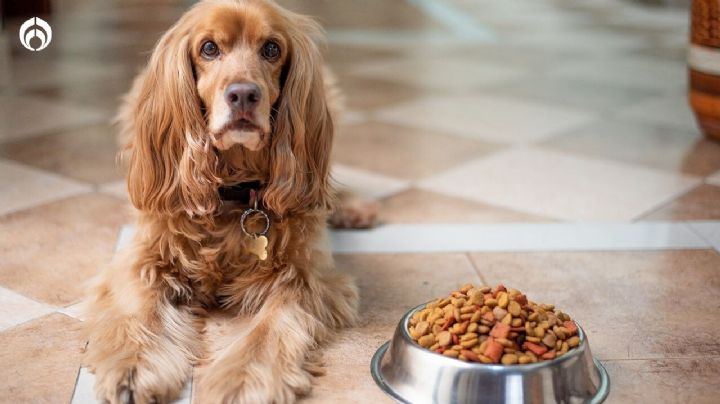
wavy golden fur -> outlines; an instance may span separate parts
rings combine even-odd
[[[139,214],[134,242],[101,273],[89,292],[86,328],[89,341],[86,362],[96,374],[96,397],[109,402],[166,402],[175,399],[197,363],[207,363],[198,385],[202,403],[288,403],[311,390],[311,376],[317,371],[317,348],[335,329],[351,325],[356,318],[357,290],[349,278],[337,272],[326,246],[326,221],[334,200],[328,172],[333,126],[319,47],[320,29],[311,19],[290,12],[269,1],[253,0],[204,1],[194,6],[160,38],[145,70],[137,77],[120,113],[121,133],[130,140],[128,186],[131,199]],[[217,187],[252,180],[264,182],[260,201],[273,220],[269,231],[268,260],[262,261],[248,251],[250,239],[239,228],[244,207],[220,201]],[[221,352],[209,357],[203,338],[204,313],[219,307],[238,319],[250,315],[251,321]],[[233,82],[254,82],[262,95],[255,111],[239,120],[222,99],[226,87]],[[263,50],[270,39],[282,49],[277,59],[264,56]],[[207,40],[211,39],[221,51],[205,53]],[[256,220],[249,223],[256,231],[261,224]]]

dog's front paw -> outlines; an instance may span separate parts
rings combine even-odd
[[[177,398],[182,388],[184,378],[182,369],[164,369],[145,367],[141,361],[137,366],[124,368],[120,366],[113,368],[95,371],[95,389],[97,398],[101,403],[120,404],[158,404],[167,403]]]
[[[226,364],[218,363],[211,366],[201,380],[198,393],[201,402],[214,403],[231,403],[235,404],[266,403],[282,404],[295,402],[298,396],[303,396],[309,394],[312,388],[312,377],[310,373],[299,366],[276,363],[261,363],[256,361],[242,364]]]
[[[345,196],[341,197],[341,203],[332,214],[329,219],[329,223],[332,227],[339,228],[349,228],[362,229],[374,227],[378,221],[379,210],[380,206],[378,202],[374,200],[358,197],[359,196]]]

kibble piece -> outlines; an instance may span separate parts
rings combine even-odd
[[[439,345],[444,347],[450,345],[452,342],[452,336],[449,331],[441,331],[437,336],[437,341]]]
[[[498,294],[498,306],[504,309],[508,306],[509,302],[508,294],[504,292],[502,292]]]
[[[517,355],[513,354],[506,354],[502,356],[501,362],[505,365],[510,365],[518,363],[518,359]]]
[[[519,303],[517,301],[513,300],[508,303],[508,312],[515,317],[519,316],[521,312],[521,307]]]
[[[431,346],[436,342],[436,338],[435,335],[429,334],[431,335],[426,335],[419,338],[418,340],[418,344],[426,348]]]
[[[577,336],[573,336],[567,340],[568,345],[570,348],[574,348],[578,346],[579,344],[579,337]]]
[[[459,352],[455,350],[451,349],[450,349],[443,351],[443,355],[446,356],[457,358],[459,354]]]

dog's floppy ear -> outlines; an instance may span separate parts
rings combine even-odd
[[[270,155],[270,181],[263,197],[265,205],[279,215],[289,212],[298,212],[329,208],[332,198],[329,177],[329,162],[333,133],[333,123],[328,107],[324,88],[322,59],[318,44],[314,41],[321,37],[322,30],[314,21],[306,17],[287,12],[286,23],[289,49],[283,72],[281,93],[276,105],[276,114],[272,137]]]
[[[203,216],[214,211],[218,204],[217,187],[220,181],[215,174],[217,163],[217,155],[206,135],[199,97],[197,93],[190,54],[189,39],[180,21],[160,39],[143,74],[137,79],[120,116],[123,130],[131,133],[131,150],[129,163],[128,188],[132,202],[140,210],[172,215],[185,214],[192,216]]]

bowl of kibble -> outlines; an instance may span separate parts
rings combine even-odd
[[[609,392],[609,378],[601,363],[592,357],[587,337],[582,328],[567,314],[548,304],[539,304],[529,300],[523,292],[500,285],[496,287],[476,287],[466,284],[449,295],[420,305],[407,312],[400,321],[392,339],[378,349],[371,361],[371,373],[379,387],[398,402],[405,403],[601,403]]]

